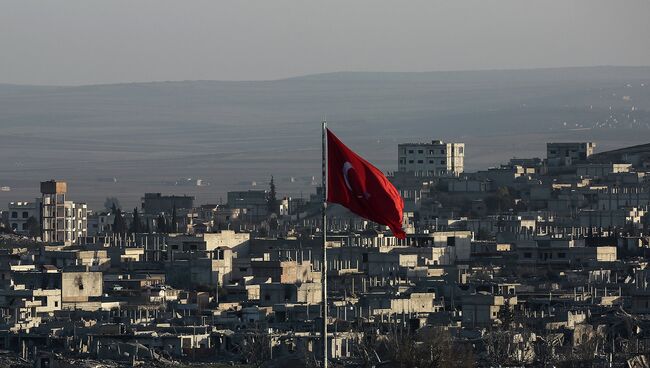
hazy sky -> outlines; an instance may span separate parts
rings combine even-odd
[[[420,71],[602,65],[650,65],[650,0],[428,0],[424,1],[342,0],[313,1],[307,0],[205,0],[150,0],[64,0],[58,1],[0,0],[0,83],[39,84],[79,84],[139,81],[212,79],[231,80],[273,79],[305,74],[339,71]]]

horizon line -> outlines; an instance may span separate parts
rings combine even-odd
[[[36,84],[10,83],[0,82],[0,86],[68,88],[102,86],[136,85],[145,84],[180,83],[205,82],[226,83],[258,83],[279,82],[303,78],[341,74],[435,74],[483,72],[510,72],[533,71],[545,71],[567,69],[586,69],[609,68],[650,68],[650,65],[584,65],[582,66],[564,66],[542,67],[520,68],[502,68],[468,69],[434,70],[414,71],[389,71],[367,70],[343,70],[328,72],[309,73],[277,78],[265,79],[189,79],[167,80],[129,81],[98,83],[64,84]]]

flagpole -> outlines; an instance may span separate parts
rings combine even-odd
[[[328,363],[327,361],[328,357],[327,325],[328,327],[327,312],[327,251],[326,247],[327,237],[327,219],[326,215],[327,205],[327,140],[326,136],[327,123],[324,119],[322,122],[322,190],[323,194],[322,213],[322,233],[323,233],[321,274],[322,301],[322,322],[323,322],[321,334],[323,353],[322,368],[328,368]]]

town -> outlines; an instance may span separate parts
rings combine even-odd
[[[64,179],[44,180],[34,198],[16,198],[2,210],[0,261],[0,365],[20,367],[146,366],[161,367],[197,364],[223,364],[250,367],[299,366],[315,367],[321,365],[322,255],[323,230],[327,229],[327,355],[331,366],[370,367],[473,367],[477,366],[650,367],[650,278],[646,258],[650,250],[650,144],[600,152],[594,142],[547,143],[547,157],[514,158],[500,166],[474,172],[465,172],[465,144],[430,141],[398,144],[394,171],[386,174],[403,199],[405,239],[399,239],[385,226],[362,219],[338,205],[328,205],[326,225],[322,221],[323,187],[319,187],[308,197],[284,197],[271,177],[267,189],[229,191],[225,203],[195,203],[195,197],[168,193],[144,193],[138,208],[121,208],[118,198],[107,198],[104,208],[89,208]]]

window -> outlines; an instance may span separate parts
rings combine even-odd
[[[443,149],[441,149],[440,152],[441,154],[445,154],[445,150]]]
[[[423,163],[423,160],[418,160],[418,163],[421,164]]]
[[[27,223],[23,223],[22,226],[22,230],[28,230],[28,228]]]
[[[418,154],[423,154],[423,150],[418,150]]]
[[[562,252],[558,252],[557,257],[562,259],[566,258],[566,253]]]
[[[412,164],[414,163],[414,160],[409,160],[409,163]]]
[[[463,154],[464,149],[462,148],[464,147],[459,147],[458,152],[459,154]]]
[[[528,258],[528,259],[532,258],[532,253],[530,252],[525,252],[524,254],[524,258]]]
[[[22,214],[22,218],[25,219],[29,217],[29,213],[27,211],[23,211]]]
[[[413,150],[409,150],[408,152],[409,154],[413,154],[415,152]]]
[[[445,163],[445,160],[441,160],[440,163],[442,165],[446,164]]]
[[[429,164],[434,164],[434,160],[429,160]]]
[[[12,219],[13,218],[17,218],[18,217],[18,213],[15,211],[14,210],[11,214]]]

